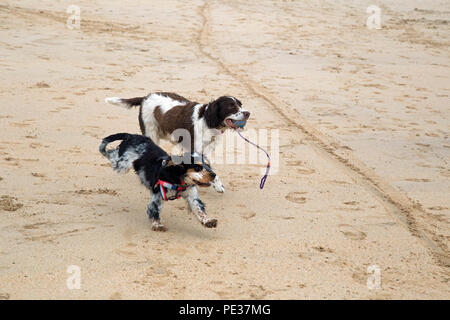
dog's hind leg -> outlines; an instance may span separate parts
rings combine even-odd
[[[160,212],[162,207],[162,203],[160,194],[157,194],[151,193],[151,196],[150,201],[147,207],[147,214],[152,223],[152,230],[155,231],[165,231],[168,229],[161,223],[160,218]]]
[[[184,192],[183,196],[187,202],[189,211],[193,212],[203,226],[210,228],[215,228],[217,225],[217,219],[211,218],[208,217],[205,210],[205,206],[203,202],[198,198],[198,193],[196,187],[190,187]]]

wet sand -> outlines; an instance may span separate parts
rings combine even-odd
[[[449,299],[449,183],[450,6],[447,1],[378,1],[382,14],[382,29],[370,30],[366,27],[367,1],[261,1],[257,3],[241,1],[131,1],[112,3],[108,1],[77,1],[81,9],[81,29],[67,29],[67,1],[0,1],[0,103],[0,233],[0,298],[5,299],[315,299]],[[258,189],[261,166],[220,164],[215,167],[227,189],[223,196],[211,189],[199,190],[209,215],[220,220],[217,230],[202,228],[181,201],[166,203],[161,217],[169,230],[164,233],[152,232],[145,211],[150,196],[132,173],[119,177],[97,151],[101,138],[115,132],[139,133],[136,110],[125,110],[102,102],[108,96],[138,97],[153,91],[173,91],[202,103],[225,94],[237,96],[252,113],[247,129],[279,129],[279,168],[277,174],[270,176],[263,191]],[[69,290],[66,284],[68,266],[80,266],[81,289]],[[368,267],[376,265],[380,270],[381,288],[367,288]]]

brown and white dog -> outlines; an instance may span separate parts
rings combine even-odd
[[[116,97],[104,99],[108,103],[128,108],[135,106],[139,106],[139,123],[142,134],[149,137],[157,144],[159,144],[160,139],[166,139],[175,144],[181,143],[181,145],[185,151],[206,154],[206,147],[211,148],[209,151],[213,150],[217,135],[229,128],[233,129],[238,128],[234,121],[241,121],[246,120],[250,117],[250,112],[243,108],[241,102],[237,99],[231,96],[223,96],[206,104],[203,104],[191,101],[175,93],[161,92],[156,92],[143,97],[139,97],[126,99]],[[217,175],[212,184],[216,191],[223,193],[225,188]],[[189,133],[190,141],[183,141],[183,133],[178,129],[182,129]]]

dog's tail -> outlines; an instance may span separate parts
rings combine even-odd
[[[117,133],[119,134],[114,134],[107,137],[103,139],[99,147],[99,152],[109,159],[109,153],[106,149],[106,146],[113,141],[122,140],[126,139],[126,138],[131,135],[127,133]]]
[[[124,99],[116,97],[110,97],[105,99],[105,102],[108,103],[119,106],[124,107],[129,109],[130,108],[134,106],[138,106],[142,104],[143,100],[147,97],[138,97],[126,99]]]

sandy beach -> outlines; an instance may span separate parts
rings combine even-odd
[[[450,256],[449,249],[450,185],[450,2],[442,0],[312,1],[148,1],[138,0],[116,1],[0,1],[0,236],[0,299],[450,299]],[[119,132],[140,133],[136,109],[128,110],[104,103],[105,96],[134,97],[157,91],[173,91],[201,103],[226,94],[238,97],[252,114],[246,131],[265,129],[279,132],[279,166],[261,191],[258,187],[265,159],[259,164],[218,164],[214,166],[227,190],[221,195],[209,187],[199,191],[210,215],[220,220],[217,229],[203,229],[181,200],[166,202],[162,216],[168,232],[153,232],[145,211],[150,196],[134,174],[117,175],[97,150],[102,137]],[[372,3],[381,9],[381,29],[367,28],[368,8]],[[69,4],[80,8],[80,28],[70,24]],[[69,288],[72,266],[80,270],[80,287]],[[165,141],[161,146],[170,152],[172,146]]]

